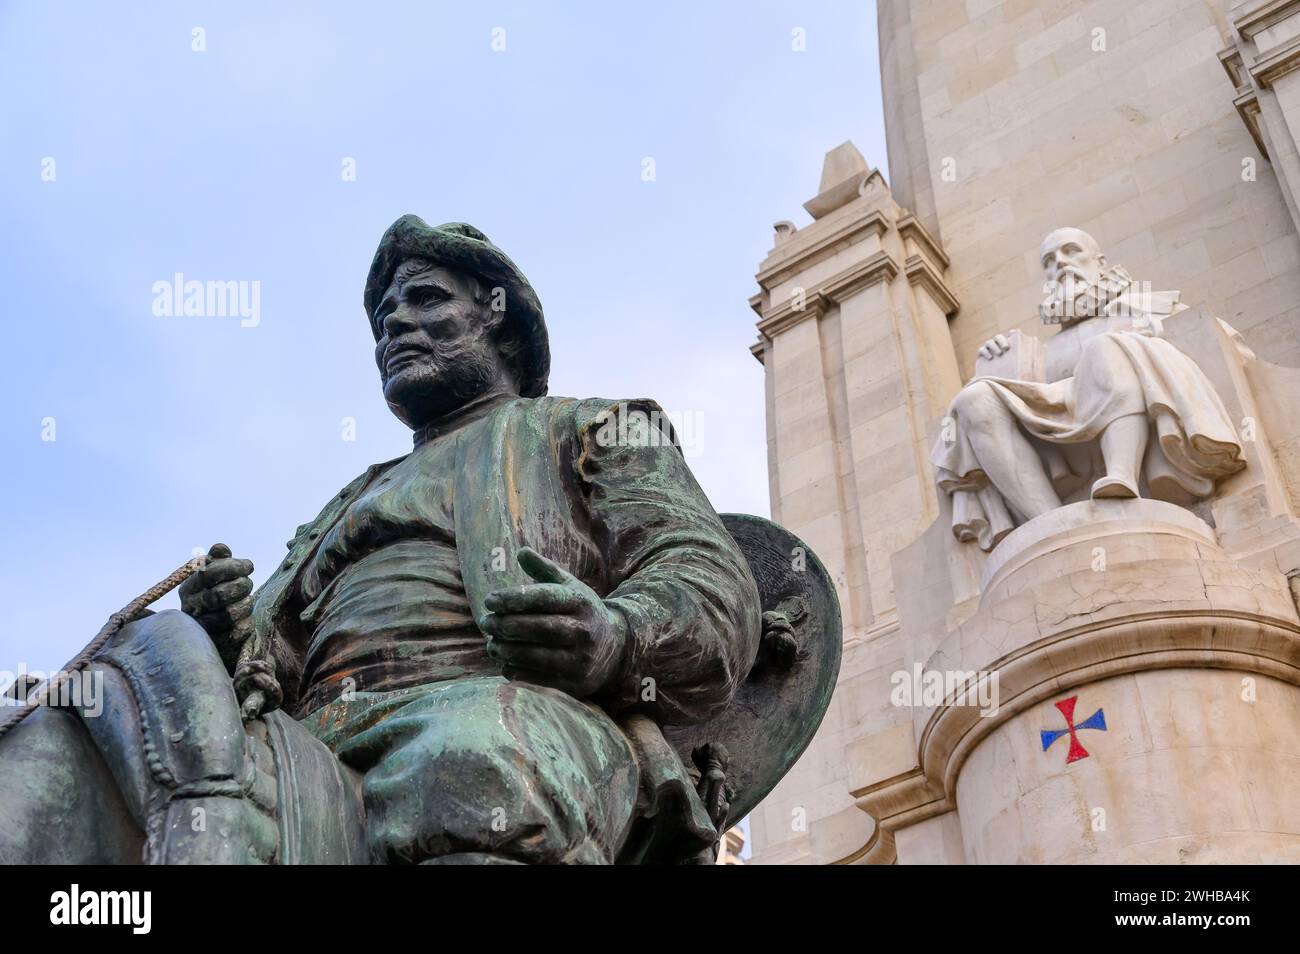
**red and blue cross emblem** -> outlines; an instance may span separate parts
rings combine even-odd
[[[1074,712],[1077,696],[1073,696],[1055,703],[1056,708],[1061,712],[1065,719],[1067,728],[1054,730],[1040,730],[1042,745],[1044,753],[1059,738],[1068,734],[1070,743],[1066,764],[1088,757],[1089,753],[1079,741],[1076,734],[1077,730],[1090,729],[1103,731],[1107,730],[1103,709],[1099,708],[1092,716],[1078,724],[1074,724]]]

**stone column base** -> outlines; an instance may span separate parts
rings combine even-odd
[[[1286,579],[1275,571],[1241,567],[1218,546],[1214,530],[1188,511],[1157,500],[1078,502],[1031,521],[1007,536],[990,556],[979,611],[947,635],[924,668],[946,677],[950,691],[915,708],[920,769],[853,793],[880,824],[867,860],[963,860],[973,863],[1300,861],[1300,683],[1300,621]],[[958,820],[931,821],[955,810]]]

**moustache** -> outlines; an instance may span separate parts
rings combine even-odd
[[[1054,282],[1050,283],[1049,292],[1049,297],[1054,298],[1074,297],[1084,293],[1095,284],[1089,277],[1080,272],[1070,269],[1060,273]]]
[[[392,343],[384,350],[382,364],[385,371],[389,371],[394,363],[404,363],[411,360],[431,360],[436,363],[442,357],[437,346],[429,344],[397,341]]]

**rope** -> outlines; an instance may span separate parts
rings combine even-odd
[[[138,618],[147,607],[178,586],[207,562],[205,555],[191,559],[111,616],[95,637],[70,661],[51,678],[41,683],[34,692],[29,693],[24,704],[16,711],[9,713],[0,722],[0,738],[21,722],[54,694],[71,674],[84,668],[112,637],[126,624]]]

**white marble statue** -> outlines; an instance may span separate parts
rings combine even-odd
[[[1031,356],[1010,354],[1014,348],[1029,350],[1038,346],[1032,338],[998,335],[980,347],[975,377],[954,399],[932,455],[938,486],[953,497],[953,533],[988,550],[1015,526],[1076,499],[1151,497],[1185,505],[1211,494],[1218,479],[1245,467],[1236,430],[1211,382],[1191,359],[1162,338],[1162,320],[1183,310],[1176,292],[1151,292],[1135,284],[1121,267],[1109,265],[1094,237],[1078,229],[1063,228],[1049,233],[1039,249],[1049,294],[1039,308],[1043,324],[1060,324],[1060,331],[1047,342],[1041,381],[997,376],[1002,368],[1026,369],[1036,364]]]

